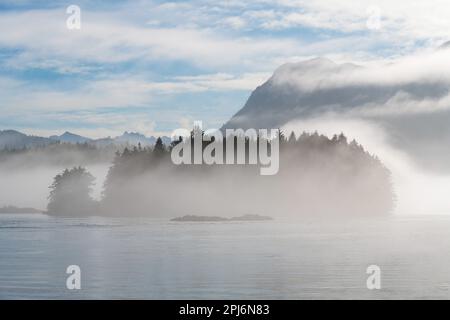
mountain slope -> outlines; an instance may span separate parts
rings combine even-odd
[[[378,81],[374,77],[373,71],[353,64],[338,64],[326,59],[318,58],[302,62],[286,64],[277,69],[271,78],[253,91],[243,108],[237,112],[222,128],[277,128],[294,119],[304,119],[331,113],[349,113],[373,106],[385,106],[396,99],[404,97],[414,102],[445,97],[448,93],[449,89],[448,83],[412,79],[408,81]]]
[[[50,139],[64,143],[75,143],[73,144],[80,143],[85,143],[90,142],[93,140],[89,138],[88,138],[78,135],[71,133],[66,131],[65,133],[59,136],[53,135],[54,136],[50,136]]]
[[[450,172],[450,149],[442,147],[450,145],[450,69],[448,61],[450,48],[436,51],[433,55],[394,63],[364,67],[351,64],[338,64],[326,59],[319,58],[302,62],[285,64],[277,69],[270,79],[253,91],[242,109],[235,114],[222,128],[280,128],[290,122],[300,120],[305,121],[313,119],[330,118],[338,120],[353,119],[367,121],[381,127],[386,133],[389,143],[410,155],[419,164],[428,169]],[[344,126],[341,130],[345,132]]]
[[[50,144],[55,143],[54,141],[48,138],[32,136],[29,136],[14,130],[5,130],[0,132],[0,149],[20,149],[36,147],[41,147],[46,146]]]
[[[46,137],[30,136],[14,130],[5,130],[0,132],[0,150],[7,149],[14,150],[18,150],[26,148],[37,148],[46,146],[52,144],[62,143],[69,144],[82,144],[86,143],[101,148],[111,146],[121,147],[130,146],[136,146],[140,143],[142,147],[146,147],[153,146],[158,138],[153,136],[147,137],[142,134],[134,132],[126,132],[120,136],[115,137],[113,138],[109,137],[97,139],[92,139],[75,134],[70,132],[66,132],[61,135],[54,135],[47,138]],[[164,144],[168,145],[171,141],[171,137],[163,136],[161,138]]]

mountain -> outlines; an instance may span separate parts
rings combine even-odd
[[[325,108],[336,105],[336,98],[342,100],[346,100],[345,107],[356,104],[351,100],[351,93],[344,92],[340,94],[336,94],[336,90],[332,88],[328,90],[322,89],[311,90],[312,81],[318,82],[332,74],[337,74],[345,70],[359,68],[354,65],[340,65],[324,58],[317,58],[312,60],[296,63],[288,63],[280,66],[268,80],[252,92],[249,98],[241,110],[236,113],[222,128],[278,128],[293,119],[302,118],[325,111]]]
[[[419,164],[429,169],[450,172],[450,149],[442,147],[450,144],[450,84],[448,56],[449,50],[444,48],[427,57],[412,58],[394,63],[377,64],[365,67],[347,63],[339,64],[327,59],[319,58],[296,63],[287,63],[278,68],[268,80],[253,91],[245,104],[222,128],[280,128],[289,123],[298,120],[318,119],[322,117],[333,117],[337,119],[356,119],[371,122],[383,129],[387,134],[389,142],[395,147],[407,152]]]
[[[156,142],[156,138],[152,137],[154,136],[148,138],[144,135],[136,132],[129,132],[125,131],[122,135],[115,138],[114,140],[116,144],[122,144],[137,145],[140,143],[142,147],[152,145]]]
[[[149,138],[142,134],[135,132],[125,132],[121,135],[113,138],[109,137],[97,139],[93,139],[72,133],[67,131],[61,135],[54,135],[47,138],[46,137],[30,136],[14,130],[5,130],[0,132],[0,150],[6,149],[17,150],[27,148],[34,148],[43,147],[52,144],[62,143],[71,144],[82,144],[86,143],[101,148],[111,146],[121,147],[132,146],[136,146],[140,143],[142,147],[148,147],[154,145],[158,137],[150,136]],[[169,145],[171,142],[171,138],[163,135],[161,138],[165,145]]]
[[[302,119],[314,117],[329,113],[353,113],[360,112],[362,107],[385,106],[399,98],[409,99],[416,102],[431,98],[435,99],[445,97],[448,93],[449,88],[448,83],[440,83],[424,79],[399,82],[382,79],[378,81],[374,77],[378,75],[372,70],[353,64],[338,64],[323,58],[319,58],[297,63],[290,63],[283,65],[276,70],[271,78],[253,91],[243,108],[238,112],[225,124],[223,128],[277,128],[294,119]],[[383,73],[382,69],[377,71]],[[391,70],[387,69],[386,74]]]
[[[59,136],[54,135],[49,137],[50,139],[64,143],[74,143],[72,144],[81,143],[87,143],[92,141],[92,139],[88,138],[78,135],[71,133],[66,131],[65,133]]]
[[[102,138],[94,140],[91,142],[90,143],[95,146],[99,148],[103,148],[105,147],[117,145],[116,144],[114,139],[110,137],[105,137],[107,138]]]
[[[444,43],[437,49],[441,50],[445,50],[450,48],[450,41]]]
[[[127,146],[136,146],[139,144],[143,147],[147,147],[152,146],[156,143],[157,137],[152,136],[148,137],[144,135],[137,132],[131,132],[125,131],[122,135],[114,138],[109,137],[95,140],[92,141],[92,143],[98,146],[103,146],[112,145],[124,147]],[[166,136],[162,136],[161,139],[165,145],[169,145],[171,142],[171,138]]]
[[[46,146],[50,144],[55,143],[54,141],[48,138],[33,136],[26,135],[20,132],[13,130],[5,130],[0,132],[0,149],[20,149]]]

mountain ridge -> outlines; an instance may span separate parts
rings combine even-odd
[[[272,76],[252,92],[243,107],[237,112],[222,126],[222,130],[229,129],[269,129],[280,128],[296,121],[305,121],[324,118],[338,120],[355,119],[370,122],[385,131],[391,144],[410,155],[417,164],[437,172],[449,172],[450,153],[445,148],[433,147],[438,139],[442,145],[450,145],[450,107],[447,103],[450,99],[450,77],[446,77],[443,68],[430,68],[429,64],[420,65],[422,60],[408,60],[408,64],[394,63],[366,66],[361,66],[350,63],[336,63],[324,57],[299,62],[283,64],[275,70]],[[411,70],[413,64],[421,67],[421,72],[405,77],[403,73]],[[448,53],[445,51],[436,54],[442,59]],[[450,49],[450,42],[445,44],[443,49]],[[344,127],[339,130],[345,131]]]
[[[94,139],[86,137],[67,131],[60,135],[52,135],[48,137],[29,135],[13,129],[6,129],[4,130],[0,130],[0,150],[8,149],[15,150],[31,148],[44,147],[53,144],[61,143],[72,144],[87,144],[99,147],[105,147],[113,145],[121,147],[132,146],[137,146],[139,143],[143,147],[153,146],[158,138],[154,136],[148,137],[137,132],[131,132],[125,131],[122,135],[111,138],[109,137]],[[161,136],[163,143],[167,145],[171,143],[171,138],[166,136]]]

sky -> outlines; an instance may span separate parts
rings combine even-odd
[[[118,135],[125,131],[137,131],[147,135],[166,134],[179,127],[191,127],[194,121],[202,121],[205,128],[218,128],[243,106],[251,91],[270,77],[274,70],[284,63],[304,60],[320,56],[339,62],[366,64],[394,61],[402,57],[432,50],[450,39],[450,6],[447,1],[437,0],[433,1],[300,0],[211,1],[199,0],[166,2],[141,0],[127,1],[58,1],[0,0],[0,129],[15,129],[26,133],[46,136],[69,131],[94,138]],[[71,4],[80,7],[80,29],[67,28],[67,20],[72,16],[66,10]]]

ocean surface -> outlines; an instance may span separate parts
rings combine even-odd
[[[126,219],[93,217],[76,219],[56,218],[43,215],[0,214],[0,299],[281,299],[450,299],[450,216],[407,216],[378,219],[329,221],[309,220],[294,221],[279,219],[273,221],[201,223],[171,222],[167,220],[130,218]],[[81,269],[81,290],[67,290],[66,285],[68,265],[78,265]],[[367,276],[366,270],[369,265],[378,265],[381,270],[381,290],[369,290],[366,285]]]

